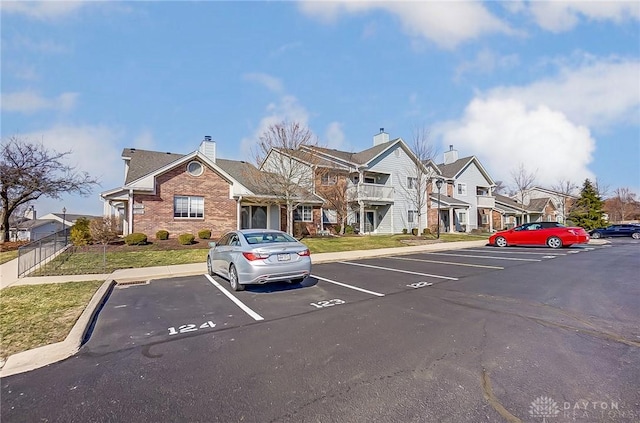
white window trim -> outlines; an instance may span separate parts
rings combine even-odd
[[[407,188],[410,189],[417,189],[418,183],[418,178],[416,177],[407,176]]]
[[[313,207],[310,205],[299,205],[294,211],[294,221],[311,222],[313,221]],[[307,214],[308,212],[308,216],[306,216]]]
[[[204,219],[204,209],[205,211],[204,202],[204,197],[200,196],[193,196],[175,195],[174,198],[173,211],[173,215],[174,219]],[[179,199],[187,199],[187,216],[176,216],[176,201]],[[202,216],[191,216],[192,214],[196,214],[199,210],[193,210],[198,206],[192,205],[192,200],[197,199],[201,200],[202,206]]]
[[[418,211],[416,210],[408,210],[407,213],[407,223],[413,224],[418,222]]]
[[[462,225],[468,224],[467,223],[467,212],[465,211],[460,211],[458,214],[459,223]]]
[[[467,194],[467,184],[465,183],[458,183],[457,186],[457,191],[458,195],[466,196]]]
[[[196,177],[201,176],[204,172],[204,166],[198,161],[195,160],[190,162],[187,165],[187,173],[192,176]],[[193,164],[198,165],[199,167],[199,171],[193,173],[191,169],[190,169]]]

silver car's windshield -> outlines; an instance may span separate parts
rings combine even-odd
[[[290,242],[297,242],[297,240],[289,235],[285,233],[269,232],[258,232],[254,233],[247,233],[243,234],[248,244],[258,244],[267,243]]]

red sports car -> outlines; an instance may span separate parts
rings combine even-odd
[[[568,247],[574,244],[579,244],[588,243],[590,238],[589,234],[582,227],[568,227],[556,222],[533,222],[521,225],[512,229],[495,233],[489,239],[489,243],[494,246],[503,247],[510,245],[546,245],[552,248]]]

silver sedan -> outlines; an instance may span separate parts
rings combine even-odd
[[[248,284],[261,284],[280,281],[300,282],[306,277],[310,275],[311,269],[310,251],[308,247],[286,233],[281,231],[260,229],[247,229],[228,232],[220,238],[219,242],[209,242],[210,248],[207,258],[207,268],[210,275],[217,274],[229,280],[232,290],[241,291]]]

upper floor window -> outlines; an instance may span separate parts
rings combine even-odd
[[[301,205],[303,206],[298,206],[294,211],[294,220],[297,221],[311,222],[312,220],[312,206],[308,205]]]
[[[417,177],[407,177],[407,185],[408,189],[417,189],[418,187],[418,181]]]
[[[458,195],[461,195],[466,196],[467,194],[467,187],[466,183],[458,183],[457,186],[457,191]]]
[[[334,173],[327,172],[329,173],[326,173],[322,174],[321,179],[321,184],[326,186],[329,185],[335,185],[337,181],[337,175]]]
[[[201,163],[197,161],[192,161],[188,163],[187,168],[188,173],[193,176],[201,176],[204,171],[204,169]]]
[[[204,218],[204,197],[186,196],[174,196],[174,217],[183,218]]]

